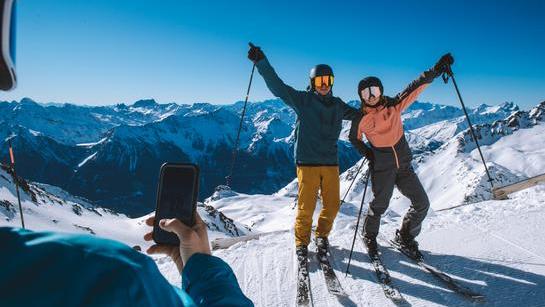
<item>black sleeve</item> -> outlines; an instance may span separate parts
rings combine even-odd
[[[369,152],[371,150],[363,141],[358,139],[357,137],[359,124],[363,115],[362,114],[358,112],[358,113],[352,120],[349,135],[349,140],[351,144],[355,147],[362,156],[367,157]]]
[[[359,117],[361,119],[360,111],[358,109],[354,108],[343,102],[342,101],[344,110],[343,111],[343,119],[346,120],[354,120],[354,119]],[[359,120],[358,123],[359,125]]]
[[[387,107],[392,107],[406,101],[408,99],[413,99],[412,94],[423,85],[430,83],[439,75],[432,68],[423,72],[418,78],[414,80],[402,91],[392,98],[387,99],[385,105]]]

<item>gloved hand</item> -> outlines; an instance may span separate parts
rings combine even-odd
[[[249,44],[250,48],[248,52],[248,60],[249,58],[252,62],[256,63],[262,59],[266,57],[261,49],[261,48],[254,45],[250,42]]]
[[[442,73],[447,72],[448,68],[454,63],[454,59],[450,53],[447,53],[440,58],[438,62],[434,65],[433,69],[434,71],[437,75],[441,75]]]

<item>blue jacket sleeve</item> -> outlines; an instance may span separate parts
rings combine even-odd
[[[189,295],[172,286],[160,272],[152,259],[121,243],[88,235],[79,235],[50,232],[38,232],[8,227],[0,227],[0,242],[2,242],[2,251],[0,255],[0,263],[4,264],[0,270],[0,305],[5,306],[137,306],[195,306]]]
[[[197,305],[208,306],[254,306],[252,302],[242,293],[235,275],[229,265],[219,258],[210,255],[200,254],[194,254],[188,261],[185,266],[182,275],[182,284],[183,288],[189,295]]]
[[[305,92],[295,90],[295,89],[290,86],[286,85],[279,77],[273,68],[266,57],[255,64],[258,70],[264,79],[267,86],[273,95],[281,99],[288,105],[295,109],[298,113],[302,106],[303,102],[303,96]]]

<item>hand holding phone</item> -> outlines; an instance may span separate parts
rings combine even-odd
[[[157,222],[158,225],[165,231],[174,233],[179,239],[181,245],[177,246],[166,244],[156,244],[147,249],[147,254],[166,254],[174,261],[181,275],[184,265],[194,253],[201,253],[211,255],[210,243],[209,243],[206,224],[202,220],[196,212],[195,219],[195,225],[192,227],[188,227],[176,219],[164,219]],[[153,227],[156,223],[155,215],[146,219],[146,224]],[[144,238],[147,242],[153,240],[153,231],[152,231],[144,235]]]

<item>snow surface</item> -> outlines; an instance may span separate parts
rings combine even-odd
[[[443,212],[431,213],[419,238],[424,255],[429,262],[455,277],[460,283],[486,296],[486,305],[501,306],[512,306],[517,303],[526,306],[537,306],[545,304],[545,248],[543,236],[538,235],[545,220],[545,187],[541,186],[519,193],[507,201],[490,201],[478,203]],[[216,253],[233,267],[244,292],[259,306],[292,306],[295,298],[295,278],[293,233],[265,235],[261,239],[241,243]],[[369,263],[361,240],[357,239],[349,276],[344,277],[359,203],[348,203],[343,205],[330,237],[333,266],[348,296],[347,298],[336,298],[327,292],[322,276],[315,261],[311,262],[310,275],[315,306],[386,306],[393,305],[384,295]],[[381,251],[383,259],[391,274],[394,283],[412,306],[449,306],[472,305],[467,300],[452,292],[429,274],[423,271],[399,253],[382,243]],[[259,195],[251,206],[278,209],[267,217],[285,225],[293,223],[295,211],[291,211],[291,203],[287,201],[279,203],[277,198],[266,202]],[[401,220],[401,216],[390,216],[384,217],[381,231],[387,237],[391,237]],[[171,263],[161,263],[159,268],[173,284],[179,279]],[[263,224],[264,229],[271,230],[270,221]],[[253,226],[255,230],[261,230],[259,223]],[[239,205],[240,198],[233,205]],[[230,216],[236,216],[233,209]]]

